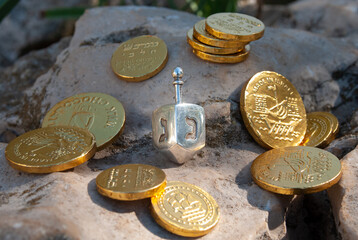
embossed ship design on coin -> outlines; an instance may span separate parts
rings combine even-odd
[[[249,116],[250,121],[262,125],[258,128],[274,136],[275,139],[279,139],[291,141],[293,140],[293,137],[298,137],[300,133],[294,130],[297,125],[304,119],[299,115],[297,104],[298,98],[293,98],[286,96],[282,99],[279,100],[277,94],[277,85],[273,83],[267,86],[267,90],[269,90],[267,94],[253,94],[255,103],[255,108],[253,111],[254,114]],[[272,94],[269,93],[272,91]]]
[[[254,181],[260,186],[267,190],[283,194],[297,194],[310,193],[324,190],[339,181],[341,173],[341,166],[339,161],[335,156],[328,152],[317,148],[297,146],[298,147],[289,147],[271,150],[259,156],[252,164],[251,171]]]
[[[274,148],[289,146],[294,146],[300,144],[304,136],[306,129],[306,115],[304,106],[300,96],[292,84],[282,76],[276,73],[267,71],[255,74],[242,90],[240,104],[241,111],[244,122],[250,133],[258,143],[265,147]]]
[[[204,109],[200,106],[194,104],[184,103],[181,102],[181,86],[185,82],[181,81],[183,73],[182,68],[176,68],[173,73],[174,80],[173,85],[175,86],[176,96],[176,104],[165,105],[155,110],[152,115],[153,143],[155,147],[165,154],[168,158],[177,163],[181,164],[189,159],[199,150],[205,146],[205,120]]]
[[[192,237],[205,235],[217,224],[219,217],[219,211],[217,203],[210,195],[200,188],[190,184],[182,182],[169,182],[164,191],[160,194],[153,197],[152,196],[153,216],[158,223],[169,231],[179,235]]]
[[[183,221],[187,221],[190,223],[194,223],[196,221],[200,222],[201,220],[202,222],[205,217],[205,215],[207,211],[202,207],[202,205],[199,200],[194,196],[189,194],[178,192],[180,193],[174,193],[170,194],[166,200],[170,205],[174,211],[174,213],[178,213],[183,220]]]

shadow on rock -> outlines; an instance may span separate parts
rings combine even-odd
[[[303,195],[296,195],[289,205],[286,215],[287,235],[290,239],[294,240],[305,239],[310,240],[319,239],[334,240],[341,239],[335,225],[334,219],[331,206],[326,191],[316,193]]]
[[[292,196],[281,195],[269,192],[264,190],[255,184],[252,180],[250,170],[251,164],[249,164],[243,168],[236,177],[235,181],[239,188],[243,189],[247,191],[247,200],[252,206],[268,212],[268,220],[267,220],[269,231],[270,229],[270,235],[282,236],[285,231],[285,212],[292,198]]]
[[[167,231],[157,224],[151,215],[150,209],[151,207],[150,198],[146,199],[133,201],[121,201],[108,198],[100,195],[96,189],[96,180],[94,179],[89,182],[87,190],[92,202],[101,207],[111,212],[116,213],[126,213],[135,212],[136,215],[140,223],[148,230],[152,233],[161,238],[166,239],[175,239],[182,240],[186,239],[186,238],[175,235]]]
[[[10,192],[14,189],[23,185],[25,185],[31,182],[35,182],[36,180],[44,178],[50,174],[33,174],[21,172],[12,168],[8,163],[5,157],[4,150],[5,152],[5,145],[3,145],[1,150],[0,148],[0,191],[3,192],[7,191]],[[36,183],[33,183],[28,190],[31,190],[31,186],[35,187]]]
[[[158,151],[153,147],[151,137],[145,136],[139,139],[133,140],[128,139],[127,140],[125,136],[121,136],[119,140],[113,145],[97,153],[95,157],[89,161],[88,166],[92,171],[102,170],[119,165],[126,164],[132,164],[136,163],[145,164],[151,165],[162,169],[173,168],[180,166],[170,161]]]

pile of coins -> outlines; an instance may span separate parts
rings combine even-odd
[[[120,135],[123,130],[125,119],[125,112],[121,103],[116,99],[106,94],[100,93],[83,93],[65,99],[57,104],[48,111],[42,123],[42,128],[28,132],[18,137],[9,143],[5,150],[5,156],[11,166],[18,170],[31,173],[47,173],[67,170],[75,167],[87,161],[95,154],[97,150],[101,150],[110,144]]]
[[[153,166],[141,164],[127,164],[110,168],[102,172],[97,176],[96,181],[97,189],[100,194],[113,199],[124,201],[130,201],[148,198],[151,198],[151,208],[152,216],[159,225],[171,232],[178,235],[190,237],[197,237],[202,236],[210,232],[216,225],[219,219],[219,208],[213,197],[199,187],[184,182],[174,181],[167,182],[165,173],[160,169]]]
[[[246,60],[250,51],[249,43],[259,39],[263,36],[265,27],[261,21],[253,17],[244,14],[234,13],[219,13],[211,15],[207,18],[196,23],[193,28],[188,31],[187,36],[187,41],[192,48],[195,55],[204,60],[217,63],[237,63]]]
[[[240,101],[241,114],[245,125],[252,137],[263,147],[273,149],[256,158],[251,167],[252,178],[260,187],[273,192],[283,194],[300,194],[311,193],[324,190],[338,182],[342,174],[341,164],[333,154],[314,147],[323,147],[328,145],[334,138],[339,128],[338,119],[333,114],[322,112],[306,113],[302,99],[293,85],[283,76],[274,72],[264,71],[256,74],[245,84],[241,92]]]

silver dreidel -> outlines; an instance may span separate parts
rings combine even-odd
[[[200,106],[188,103],[182,103],[181,96],[181,87],[184,82],[182,81],[183,71],[180,67],[176,67],[172,74],[174,80],[173,84],[175,87],[176,103],[174,104],[165,105],[155,110],[152,115],[153,143],[155,147],[166,155],[171,160],[177,163],[182,164],[188,160],[199,150],[205,146],[205,118],[204,109]]]

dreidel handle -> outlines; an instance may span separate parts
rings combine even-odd
[[[176,97],[175,95],[176,103],[176,104],[180,104],[181,102],[181,87],[184,83],[181,79],[183,76],[183,72],[182,68],[178,67],[176,67],[173,72],[172,75],[174,79],[173,84],[175,87],[175,91]]]

